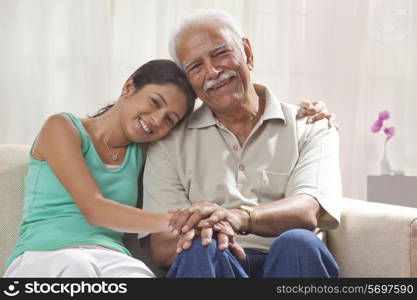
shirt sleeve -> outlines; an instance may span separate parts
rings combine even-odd
[[[176,166],[172,158],[175,155],[173,150],[170,158],[160,141],[151,145],[148,150],[147,159],[145,166],[143,182],[143,209],[158,212],[165,212],[172,208],[181,208],[190,205],[186,191],[179,175],[179,171]]]
[[[180,179],[177,167],[176,167],[172,157],[175,157],[174,151],[168,155],[168,153],[161,144],[161,142],[152,143],[148,148],[143,179],[143,209],[146,210],[158,212],[166,212],[172,208],[182,208],[190,205],[186,191]],[[148,235],[150,233],[140,233],[137,237],[142,238]]]
[[[340,202],[342,195],[339,159],[339,137],[336,128],[328,128],[327,120],[323,120],[307,126],[304,136],[301,140],[299,147],[299,158],[289,180],[286,191],[286,196],[301,194],[308,194],[314,197],[325,211],[318,221],[318,227],[324,229],[334,229],[340,224]]]

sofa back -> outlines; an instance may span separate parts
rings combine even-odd
[[[14,248],[18,234],[18,230],[21,219],[24,194],[24,177],[26,176],[29,157],[30,147],[22,145],[0,145],[0,201],[1,205],[0,214],[0,274],[3,274],[3,266],[5,261],[11,253]]]

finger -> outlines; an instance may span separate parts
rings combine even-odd
[[[176,226],[179,221],[180,223],[180,218],[183,218],[185,213],[187,213],[191,215],[194,211],[195,207],[200,205],[200,203],[196,203],[188,207],[180,209],[172,209],[172,211],[175,210],[174,215],[171,217],[169,225],[171,227],[171,231],[174,231],[174,229],[178,229]]]
[[[182,232],[185,232],[195,227],[199,222],[205,218],[209,217],[212,214],[217,210],[222,209],[217,204],[213,203],[209,203],[202,206],[197,209],[193,209],[195,210],[186,223],[182,228]]]
[[[238,232],[241,225],[240,222],[239,218],[233,212],[233,210],[229,210],[223,208],[218,210],[214,213],[208,218],[200,221],[197,225],[196,228],[200,229],[206,227],[212,227],[216,224],[222,221],[225,221],[230,224],[234,232]]]
[[[218,249],[222,251],[228,249],[229,245],[229,237],[226,235],[222,233],[219,233],[217,236]]]
[[[241,226],[240,220],[233,211],[234,210],[225,210],[225,215],[223,219],[218,223],[223,224],[224,222],[224,226],[225,226],[234,233],[239,232],[239,230]]]
[[[314,106],[312,102],[310,101],[303,101],[297,105],[299,106],[306,110],[309,110],[313,109]]]
[[[232,243],[230,243],[229,246],[230,251],[240,260],[242,260],[246,259],[246,254],[244,250],[238,243],[234,242]]]
[[[298,110],[296,117],[297,118],[301,118],[307,115],[306,112],[306,110],[302,107],[301,106]]]
[[[227,235],[231,238],[233,238],[235,236],[235,232],[229,223],[224,221],[221,221],[213,226],[213,230],[214,228],[217,232],[222,233]]]
[[[177,210],[170,218],[169,222],[169,226],[168,226],[171,232],[175,231],[174,230],[174,224],[176,223],[176,219],[179,217],[180,211],[181,210]]]
[[[334,126],[335,126],[335,116],[332,114],[327,114],[326,117],[328,120],[328,127],[331,128]]]
[[[196,232],[195,230],[191,230],[185,234],[181,235],[180,236],[177,242],[177,248],[179,247],[183,249],[188,249],[189,243],[195,236]]]
[[[192,240],[193,240],[196,234],[196,230],[190,230],[185,234],[181,235],[177,243],[177,247],[176,251],[177,253],[181,253],[184,250],[186,250],[190,248],[192,244]]]
[[[175,223],[172,224],[174,230],[173,231],[174,234],[178,235],[181,231],[181,229],[188,220],[192,213],[190,209],[188,208],[184,208],[186,209],[182,209],[175,220]]]
[[[218,209],[220,210],[216,210],[213,214],[212,212],[211,216],[199,222],[199,226],[204,227],[211,227],[218,223],[226,218],[226,210],[224,209]]]
[[[195,210],[197,211],[194,211],[185,224],[181,229],[181,232],[186,232],[195,227],[203,218],[202,212],[199,210]]]
[[[334,122],[332,120],[328,120],[328,127],[329,129],[335,126]]]
[[[231,237],[229,243],[229,248],[232,253],[239,259],[242,260],[246,259],[246,254],[244,250],[240,245],[240,244],[236,242],[235,235]]]
[[[307,122],[309,123],[313,123],[319,120],[326,118],[327,112],[327,110],[325,110],[323,111],[318,113],[314,115],[309,118],[308,118]]]
[[[212,213],[221,208],[215,203],[199,202],[201,203],[196,203],[189,207],[188,210],[190,213],[187,220],[186,220],[185,224],[181,224],[178,226],[182,225],[180,229],[182,233],[183,232],[186,232],[197,225],[199,221],[210,216]]]
[[[183,250],[186,250],[190,248],[192,244],[193,239],[194,239],[197,234],[196,230],[191,230],[184,235],[183,240],[183,244],[182,246]]]
[[[180,210],[178,209],[172,208],[168,210],[169,215],[170,214],[174,214],[178,211]]]
[[[203,246],[207,246],[211,243],[213,235],[213,229],[211,228],[203,228],[201,231],[201,238],[202,244]]]
[[[339,126],[336,122],[335,119],[336,121],[336,116],[333,114],[327,114],[326,117],[328,120],[329,124],[329,128],[334,127],[337,129],[335,130],[339,130]]]
[[[326,106],[324,102],[322,101],[314,101],[313,104],[313,108],[316,112],[320,112],[325,110],[326,108]]]
[[[219,225],[219,224],[220,223],[216,224],[212,227],[217,233],[221,233],[229,236],[233,236],[234,234],[234,232],[229,230],[228,228],[225,228]]]

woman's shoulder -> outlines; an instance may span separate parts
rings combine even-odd
[[[81,120],[69,113],[59,113],[51,115],[47,118],[44,124],[43,128],[58,130],[72,131],[76,130],[78,133],[77,126],[78,128],[77,123],[81,124]]]
[[[52,115],[51,115],[46,119],[45,124],[46,125],[53,125],[62,126],[69,125],[73,123],[72,118],[71,119],[72,114],[66,113],[57,113]]]
[[[55,139],[71,138],[80,139],[80,132],[72,118],[68,114],[58,113],[58,114],[54,114],[48,117],[42,127],[40,134],[41,137],[44,136]]]
[[[58,144],[62,144],[66,141],[80,143],[81,141],[81,137],[79,132],[76,126],[72,121],[70,116],[60,113],[62,114],[54,114],[48,117],[45,121],[41,129],[39,134],[34,143],[32,150],[32,155],[36,158],[41,160],[45,159],[43,152],[48,149],[56,147]]]

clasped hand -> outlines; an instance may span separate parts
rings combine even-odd
[[[181,209],[172,209],[168,212],[172,214],[169,227],[172,233],[179,236],[176,252],[179,253],[190,248],[194,237],[201,236],[202,246],[207,246],[212,243],[213,236],[217,241],[218,249],[222,251],[228,249],[239,259],[243,260],[247,257],[242,247],[236,242],[235,238],[236,234],[242,227],[241,221],[232,211],[219,206],[214,203],[202,202],[200,203],[195,203],[188,207]]]

